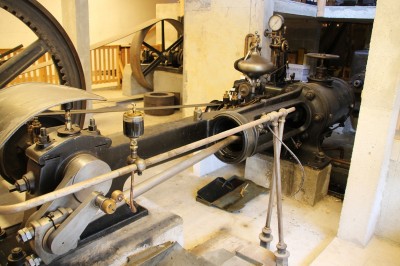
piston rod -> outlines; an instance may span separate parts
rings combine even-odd
[[[0,214],[9,214],[21,212],[41,205],[48,202],[74,193],[109,180],[125,175],[137,170],[137,166],[134,164],[128,165],[105,174],[100,175],[55,191],[42,195],[20,203],[0,206]],[[155,156],[145,160],[147,167],[161,162],[187,152],[204,146],[235,134],[242,131],[273,120],[277,117],[296,111],[294,107],[286,109],[283,108],[276,112],[269,113],[256,120],[250,122],[242,125],[222,132],[212,136],[189,144],[172,150]]]

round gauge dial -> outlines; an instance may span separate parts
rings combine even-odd
[[[269,20],[268,24],[272,31],[277,31],[281,29],[284,23],[284,19],[281,15],[277,14],[276,14],[272,16],[271,16]]]

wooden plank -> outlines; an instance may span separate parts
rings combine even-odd
[[[99,51],[97,50],[95,50],[94,53],[94,57],[95,63],[94,67],[95,83],[97,83],[98,79],[98,55]]]
[[[106,73],[107,81],[111,81],[112,80],[111,65],[111,57],[112,47],[107,47],[107,56],[106,61],[107,59],[107,65],[106,69],[107,71]]]
[[[114,45],[111,50],[110,57],[111,61],[110,59],[110,71],[111,81],[115,81],[116,80],[115,71],[115,52],[116,48]]]

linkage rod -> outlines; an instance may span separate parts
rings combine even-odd
[[[231,136],[203,150],[202,151],[191,156],[187,159],[148,179],[140,183],[134,187],[133,194],[135,198],[139,196],[153,188],[158,185],[166,181],[187,168],[199,162],[209,156],[215,153],[219,150],[227,146],[240,138],[237,136]],[[124,190],[125,197],[128,197],[130,190]]]

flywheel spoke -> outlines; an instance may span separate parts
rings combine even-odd
[[[162,51],[166,50],[165,49],[165,29],[164,20],[161,21],[161,26],[162,30],[161,28],[162,38]]]
[[[163,53],[162,52],[164,51],[160,51],[155,48],[146,42],[144,40],[143,44],[144,46],[155,53],[160,57],[163,57]]]
[[[3,88],[37,60],[49,50],[46,45],[40,38],[30,45],[20,53],[10,59],[6,62],[0,66],[0,88]]]
[[[143,70],[143,75],[146,76],[154,70],[165,58],[163,54],[156,49],[144,42],[142,43],[148,48],[157,53],[159,57],[156,59]],[[183,41],[183,37],[181,37],[170,46],[164,51],[167,52],[174,49],[180,45]]]
[[[143,75],[145,76],[154,70],[154,68],[155,68],[163,61],[161,60],[165,57],[159,57],[156,59],[146,67],[143,71]]]
[[[183,37],[181,37],[178,39],[165,50],[165,52],[167,52],[174,49],[183,43]]]

